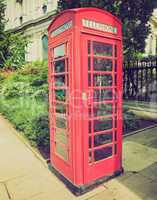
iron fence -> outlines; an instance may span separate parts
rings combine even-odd
[[[124,70],[123,76],[124,84],[123,82],[124,95],[124,99],[127,100],[149,101],[153,101],[157,102],[157,57],[155,58],[148,59],[129,61],[124,63],[124,67],[123,72]]]

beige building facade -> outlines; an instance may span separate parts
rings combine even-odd
[[[47,33],[47,28],[50,23],[54,17],[56,13],[57,5],[57,0],[6,0],[6,19],[8,19],[8,24],[7,22],[6,28],[7,30],[11,30],[14,32],[22,32],[27,36],[30,38],[30,42],[28,48],[27,47],[26,61],[31,61],[47,59],[47,40],[48,42]],[[149,23],[151,27],[151,33],[148,37],[146,41],[145,55],[157,55],[157,9],[154,11]]]
[[[16,33],[17,32],[23,32],[24,34],[25,35],[29,37],[30,42],[27,49],[26,60],[29,61],[42,60],[47,58],[47,28],[50,23],[54,17],[56,13],[57,5],[57,0],[6,0],[6,18],[8,21],[6,28],[7,30],[11,30]]]
[[[146,44],[145,53],[146,56],[151,55],[155,56],[156,54],[157,56],[157,9],[155,9],[151,18],[150,19],[149,23],[151,30],[151,32],[146,40]]]

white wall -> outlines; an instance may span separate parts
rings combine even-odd
[[[27,22],[28,25],[32,20],[39,21],[42,17],[46,17],[47,15],[52,13],[56,10],[57,6],[57,0],[23,0],[23,1],[22,5],[16,2],[16,0],[6,0],[7,4],[6,11],[6,19],[8,19],[8,23],[7,24],[6,29],[9,29],[20,28],[20,26],[24,26]],[[25,30],[24,34],[29,37],[30,43],[28,46],[27,50],[26,59],[28,61],[42,60],[43,58],[42,42],[42,38],[44,34],[47,34],[47,29],[51,21],[50,19],[49,21],[33,26],[34,27],[31,26]],[[47,11],[48,12],[44,13],[42,8],[44,4],[47,5]],[[20,20],[20,16],[24,17],[23,18],[23,22],[21,25]]]
[[[149,23],[151,30],[151,32],[146,40],[145,54],[146,56],[151,55],[157,55],[157,51],[156,53],[157,47],[157,9],[155,9],[153,13],[153,16]]]
[[[16,2],[16,0],[7,0],[6,15],[6,19],[8,19],[9,20],[7,24],[6,29],[12,29],[21,25],[20,22],[20,16],[24,17],[23,18],[23,23],[29,22],[31,20],[35,20],[41,17],[43,17],[49,12],[56,10],[57,6],[57,0],[23,0],[23,3],[21,4]],[[47,13],[44,14],[42,8],[44,4],[47,5]]]

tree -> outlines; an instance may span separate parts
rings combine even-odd
[[[4,61],[4,67],[8,69],[15,69],[23,67],[23,66],[26,62],[25,61],[26,47],[28,46],[29,42],[29,41],[28,37],[26,37],[21,33],[15,34],[11,33],[7,33],[9,34],[9,37],[7,38],[9,46],[8,49],[8,55]]]
[[[150,26],[149,28],[148,22],[157,3],[156,0],[135,0],[137,1],[129,0],[77,0],[79,1],[73,0],[59,0],[58,3],[58,10],[61,11],[69,8],[88,7],[95,7],[107,10],[108,11],[115,15],[122,21],[123,25],[123,34],[124,54],[126,58],[129,58],[136,57],[136,56],[140,51],[140,53],[144,52],[145,46],[145,40],[147,37],[150,31]]]
[[[5,7],[6,7],[4,3],[4,0],[0,0],[0,68],[4,66],[3,65],[7,56],[8,56],[8,35],[5,31],[5,22],[6,24],[5,15]]]

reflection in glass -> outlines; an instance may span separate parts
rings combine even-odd
[[[91,48],[91,43],[92,42],[88,41],[88,54],[90,54]]]
[[[112,86],[112,76],[110,75],[101,75],[95,74],[94,77],[94,86]]]
[[[56,142],[56,153],[58,153],[64,160],[68,160],[68,150],[67,149],[62,147],[59,143]]]
[[[114,138],[116,142],[117,140],[117,131],[114,132],[115,138]]]
[[[94,120],[94,132],[97,132],[107,130],[112,129],[113,125],[112,123],[112,119],[96,119],[98,120]]]
[[[103,116],[112,115],[113,110],[112,109],[112,104],[95,104],[94,107],[94,115],[95,117],[99,116]]]
[[[117,57],[117,45],[115,45],[115,57]]]
[[[60,60],[55,62],[54,61],[54,65],[55,73],[61,73],[65,72],[65,60]]]
[[[95,102],[99,102],[107,100],[112,100],[113,96],[112,94],[112,90],[108,90],[102,89],[103,90],[100,89],[96,89],[98,90],[94,90],[94,100]]]
[[[63,44],[54,48],[54,58],[59,58],[65,56],[65,44]]]
[[[115,60],[115,72],[117,72],[117,60]]]
[[[94,137],[94,147],[100,146],[106,144],[111,143],[113,139],[112,134],[113,133],[106,133],[108,134],[104,134],[96,135]],[[89,137],[89,148],[93,147],[92,146],[92,139],[93,138]]]
[[[60,90],[55,90],[55,99],[58,101],[65,101],[66,99],[66,90],[62,90],[58,89]]]
[[[98,58],[94,58],[94,70],[97,71],[112,71],[112,67],[113,65],[112,60],[108,59]]]
[[[114,147],[114,154],[117,154],[117,144],[115,144]]]
[[[88,74],[88,86],[91,86],[91,74]]]
[[[91,69],[91,59],[92,58],[88,57],[88,71],[92,70]]]
[[[66,114],[66,105],[60,103],[56,103],[56,113]]]
[[[94,136],[94,145],[95,147],[109,143],[111,143],[113,138],[112,137],[112,133],[107,133],[109,134],[103,134]]]
[[[65,75],[61,75],[59,76],[55,76],[55,86],[65,86]]]
[[[111,156],[112,156],[112,146],[108,146],[110,147],[106,147],[99,149],[95,150],[94,153],[94,160],[97,161],[107,158]]]
[[[88,132],[91,133],[92,129],[91,125],[92,127],[92,124],[90,120],[88,123],[88,130],[89,128]]]
[[[67,122],[65,118],[56,116],[56,126],[57,128],[66,129],[67,128],[67,124],[66,126]]]
[[[66,133],[66,131],[64,130],[60,130],[56,129],[55,137],[55,141],[63,144],[66,145],[68,144],[68,139]]]
[[[105,44],[100,42],[93,42],[93,47],[94,55],[101,56],[112,56],[113,48],[113,46],[109,44]]]
[[[89,163],[93,162],[92,161],[92,153],[93,152],[89,151]]]

